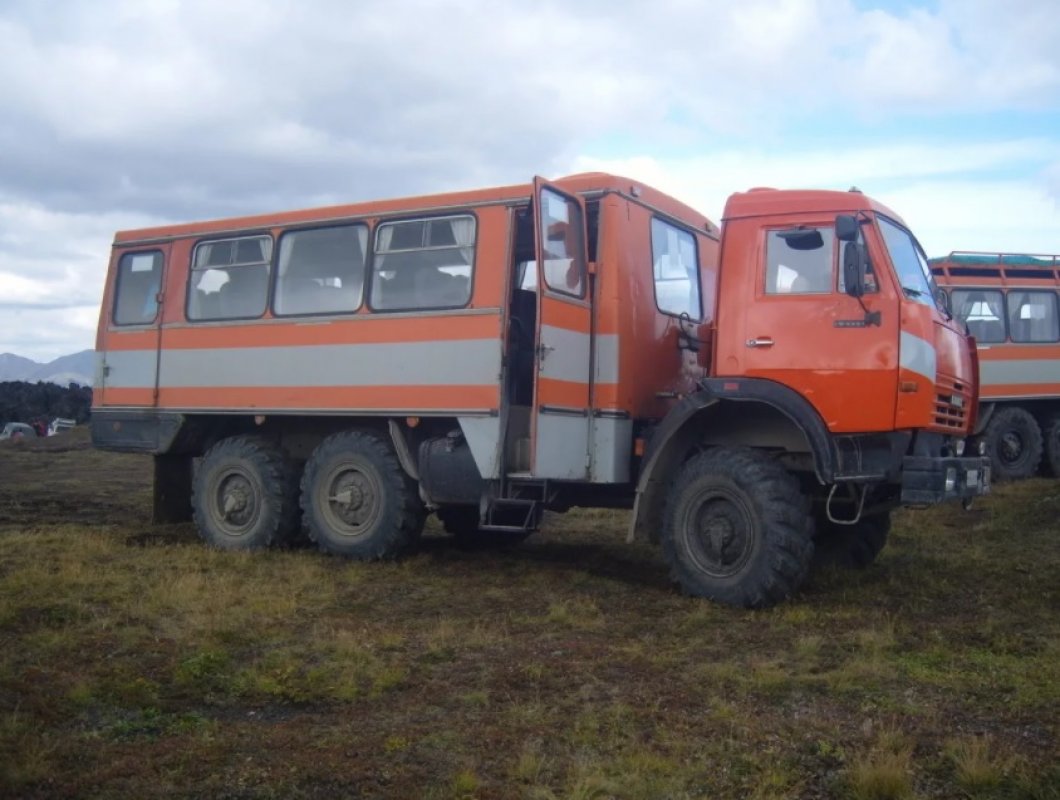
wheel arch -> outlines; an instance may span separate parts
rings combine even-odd
[[[794,390],[771,381],[756,379],[727,380],[707,379],[700,383],[700,390],[682,399],[654,430],[647,444],[639,473],[628,539],[647,537],[656,542],[666,491],[679,465],[702,446],[746,446],[808,456],[812,461],[814,475],[821,484],[831,483],[836,471],[836,457],[827,426],[810,403]]]

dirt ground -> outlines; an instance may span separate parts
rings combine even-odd
[[[549,518],[544,530],[519,547],[461,551],[430,521],[420,553],[399,563],[359,564],[306,550],[226,554],[203,547],[191,525],[150,524],[150,458],[95,452],[81,430],[44,440],[0,443],[0,797],[804,798],[1060,798],[1058,731],[1060,700],[1060,482],[1041,479],[1000,487],[968,513],[956,507],[898,513],[890,542],[875,565],[863,571],[821,570],[796,598],[769,611],[738,611],[681,596],[653,546],[624,543],[625,513],[584,511]]]

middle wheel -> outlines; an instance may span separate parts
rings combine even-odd
[[[324,551],[361,560],[371,560],[395,558],[413,549],[419,540],[426,514],[415,483],[403,470],[388,440],[374,431],[347,431],[330,436],[317,447],[306,464],[302,481],[301,502],[304,526],[309,537]]]

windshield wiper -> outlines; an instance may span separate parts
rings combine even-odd
[[[926,292],[915,288],[902,285],[902,289],[907,295],[912,298],[917,298],[925,296]]]

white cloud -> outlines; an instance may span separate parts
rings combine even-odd
[[[631,0],[546,1],[530,6],[474,0],[443,4],[422,0],[269,2],[198,0],[6,1],[0,9],[0,203],[0,280],[21,303],[85,306],[98,292],[112,230],[139,220],[182,220],[518,181],[606,162],[690,200],[715,217],[727,193],[756,184],[847,187],[853,181],[881,194],[908,188],[911,205],[921,194],[969,186],[1022,185],[1028,214],[1041,214],[1039,176],[1059,160],[1057,137],[968,131],[961,141],[946,146],[917,139],[918,122],[953,112],[974,115],[1060,108],[1060,14],[1046,0],[941,0],[899,10],[842,0],[660,0],[649,5]],[[794,142],[794,133],[820,126],[834,142],[868,140],[876,123],[909,120],[907,141],[870,146],[814,147]],[[50,317],[40,327],[23,321],[0,332],[0,340],[27,342],[27,332],[54,325]],[[1060,172],[1051,173],[1053,197],[1060,196]]]
[[[1018,180],[990,177],[1024,162],[1031,152],[1036,159],[1060,157],[1060,143],[1043,140],[1015,140],[947,146],[917,144],[776,153],[732,151],[701,158],[661,159],[645,156],[607,160],[584,155],[572,162],[572,171],[604,171],[625,175],[669,192],[719,222],[727,195],[757,186],[780,188],[825,188],[845,190],[853,184],[902,215],[932,256],[958,249],[976,249],[1049,252],[1060,250],[1060,210],[1045,175]]]

